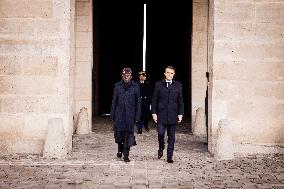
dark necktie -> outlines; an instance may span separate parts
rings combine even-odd
[[[167,82],[167,87],[170,87],[168,86],[172,83],[167,81],[166,84]]]

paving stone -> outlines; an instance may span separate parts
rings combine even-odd
[[[275,185],[274,184],[273,189],[284,189],[284,184],[282,185]]]

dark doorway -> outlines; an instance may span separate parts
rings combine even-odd
[[[185,112],[190,119],[191,95],[191,68],[190,45],[192,9],[191,0],[186,3],[182,2],[171,2],[155,0],[127,0],[123,1],[105,0],[94,0],[94,38],[95,44],[94,52],[96,60],[97,68],[95,75],[97,79],[98,99],[96,103],[99,114],[109,113],[111,104],[114,84],[121,79],[121,71],[123,67],[130,67],[133,71],[133,78],[137,79],[136,73],[142,69],[143,53],[143,3],[147,2],[147,50],[146,67],[148,79],[153,85],[157,81],[162,79],[165,66],[170,65],[176,67],[176,74],[175,79],[179,80],[184,86],[183,90],[185,103]]]
[[[142,67],[143,34],[143,2],[141,2],[130,0],[119,1],[109,0],[94,0],[94,29],[96,32],[94,41],[97,41],[98,57],[97,61],[98,67],[97,75],[98,81],[98,100],[97,105],[99,106],[98,111],[99,114],[106,114],[110,113],[111,102],[112,98],[114,84],[121,79],[121,70],[125,67],[131,68],[134,74],[138,72]]]

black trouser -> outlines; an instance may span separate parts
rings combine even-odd
[[[118,151],[119,153],[123,153],[124,158],[128,158],[130,149],[130,147],[124,147],[127,146],[122,143],[118,143]]]
[[[165,148],[165,144],[164,140],[165,134],[165,129],[167,129],[167,134],[168,138],[167,143],[168,143],[167,150],[167,157],[168,159],[172,159],[174,149],[175,137],[176,124],[158,124],[157,126],[158,136],[159,146],[159,150],[164,150]]]
[[[148,129],[148,118],[146,116],[142,121],[145,129]]]
[[[141,98],[141,113],[140,120],[136,125],[138,130],[142,130],[143,126],[144,126],[145,129],[148,130],[148,126],[149,116],[151,114],[150,112],[150,108],[149,110],[150,105],[148,101],[147,102],[146,98],[144,102],[144,98],[145,97]]]
[[[148,119],[146,118],[141,118],[140,121],[139,120],[136,124],[138,132],[140,129],[142,132],[143,125],[146,130],[148,129]]]

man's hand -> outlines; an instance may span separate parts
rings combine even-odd
[[[182,115],[178,115],[178,123],[181,123],[183,116]]]
[[[157,122],[157,115],[156,114],[152,114],[153,119],[156,124]]]

